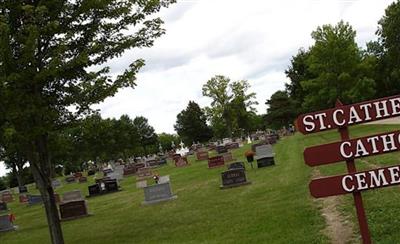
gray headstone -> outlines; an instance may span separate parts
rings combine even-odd
[[[147,182],[145,179],[144,181],[140,181],[136,182],[136,188],[142,188],[147,187]]]
[[[75,201],[82,200],[83,198],[81,192],[79,190],[75,190],[73,191],[67,192],[63,194],[63,198],[62,201],[64,202]]]
[[[254,149],[256,149],[256,159],[264,158],[269,157],[274,157],[274,155],[272,145],[268,144],[264,145],[258,146]]]
[[[157,184],[145,187],[144,190],[145,200],[142,204],[148,204],[157,203],[163,201],[171,200],[177,198],[177,196],[172,194],[171,188],[170,186],[170,182],[166,182],[168,183]]]

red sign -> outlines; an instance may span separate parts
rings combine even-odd
[[[386,187],[400,184],[400,165],[396,165],[398,166],[394,166],[377,169],[349,174],[317,179],[312,180],[309,186],[311,194],[314,198],[319,198],[350,193],[363,191],[371,189]]]
[[[355,104],[350,105],[338,106],[334,108],[312,113],[304,114],[299,116],[296,121],[297,128],[301,133],[306,134],[313,133],[330,129],[346,127],[352,125],[358,124],[400,116],[400,95],[395,95],[397,96],[388,97]]]
[[[306,148],[304,152],[304,159],[307,165],[312,166],[316,166],[321,165],[358,158],[381,154],[388,153],[400,150],[400,131],[393,132],[379,134],[338,142]]]
[[[223,156],[217,156],[209,158],[208,163],[208,168],[212,168],[217,167],[224,166],[224,160]]]

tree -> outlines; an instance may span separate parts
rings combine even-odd
[[[400,90],[400,41],[400,1],[396,1],[388,6],[385,11],[385,15],[380,19],[377,34],[379,37],[378,42],[372,43],[370,44],[369,48],[374,50],[377,58],[378,58],[378,63],[376,73],[377,77],[377,81],[379,81],[379,91],[378,89],[379,96],[385,96],[397,94]]]
[[[286,125],[286,128],[289,124],[293,124],[296,114],[296,109],[295,104],[288,95],[285,91],[277,91],[272,95],[270,99],[265,102],[269,106],[267,110],[266,121],[267,119],[267,125],[271,128],[275,129],[279,129]]]
[[[148,119],[142,116],[137,116],[133,121],[133,123],[136,128],[139,138],[139,142],[143,149],[145,155],[149,154],[148,153],[148,147],[151,146],[157,147],[157,140],[158,142],[157,136],[154,129],[151,125],[148,124]]]
[[[303,107],[307,111],[321,109],[334,106],[335,102],[338,98],[345,103],[355,102],[373,97],[375,94],[375,81],[362,72],[362,59],[360,50],[355,42],[355,32],[350,25],[341,21],[336,26],[326,25],[319,27],[311,34],[316,43],[310,48],[310,52],[306,62],[312,75],[314,78],[302,81],[301,85],[305,93]]]
[[[212,138],[212,132],[211,128],[207,125],[206,120],[206,116],[198,104],[193,101],[189,101],[187,108],[183,110],[177,115],[177,119],[176,123],[174,127],[176,131],[186,145],[190,145],[194,142],[206,142]]]
[[[207,83],[202,87],[203,95],[212,98],[211,106],[206,108],[206,113],[211,123],[215,137],[219,138],[235,136],[241,135],[242,131],[248,131],[248,112],[254,112],[252,105],[257,104],[257,102],[253,100],[255,97],[255,93],[248,93],[250,86],[249,82],[245,80],[236,81],[232,82],[228,77],[218,75],[207,81]]]
[[[162,133],[158,135],[159,144],[160,144],[163,150],[165,150],[169,151],[173,149],[172,146],[172,142],[174,142],[174,145],[178,145],[179,144],[181,140],[178,135],[170,134],[166,133]]]
[[[285,71],[286,76],[290,79],[290,83],[285,84],[287,93],[296,105],[298,115],[302,112],[301,106],[304,101],[305,93],[301,85],[301,82],[307,80],[315,78],[313,74],[310,72],[307,60],[310,55],[310,52],[305,50],[301,48],[296,55],[292,57],[290,66]]]
[[[96,104],[113,95],[122,87],[134,87],[137,73],[144,63],[141,59],[133,61],[123,73],[113,77],[109,76],[109,68],[104,66],[104,62],[121,55],[126,49],[148,47],[153,45],[154,40],[165,32],[162,28],[162,20],[153,16],[163,7],[167,7],[174,0],[142,1],[120,0],[121,1],[95,0],[78,1],[70,0],[35,0],[27,1],[3,0],[0,6],[0,97],[2,104],[0,113],[13,126],[22,139],[19,143],[30,163],[33,174],[44,202],[51,240],[54,243],[64,243],[56,205],[50,179],[51,163],[49,148],[49,137],[54,131],[58,131],[76,119],[89,113],[91,105]]]

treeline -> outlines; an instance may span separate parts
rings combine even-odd
[[[355,41],[356,34],[351,25],[342,21],[335,26],[325,25],[316,29],[311,35],[315,44],[307,49],[302,48],[292,57],[290,65],[285,72],[290,81],[286,86],[285,90],[274,93],[268,101],[267,122],[275,127],[291,124],[298,114],[333,107],[338,98],[345,104],[381,97],[393,95],[399,93],[400,87],[400,2],[398,1],[388,6],[384,15],[378,23],[377,41],[371,41],[366,44],[366,48],[359,47]]]
[[[172,150],[172,141],[177,146],[181,139],[176,135],[164,133],[156,134],[154,128],[150,125],[145,117],[139,116],[132,119],[128,115],[123,115],[118,119],[104,119],[97,113],[94,114],[78,121],[71,126],[57,133],[52,132],[49,136],[50,161],[52,162],[54,174],[68,173],[82,170],[85,163],[91,161],[98,163],[103,163],[110,160],[123,159],[125,160],[133,156],[140,156],[157,153],[161,150]],[[17,135],[12,127],[7,127],[2,135],[0,140],[2,145],[0,155],[0,160],[4,161],[5,165],[11,172],[0,183],[0,189],[6,185],[12,187],[33,182],[34,180],[27,164],[27,158],[22,152]]]

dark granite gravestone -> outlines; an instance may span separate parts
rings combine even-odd
[[[7,190],[7,191],[2,192],[1,198],[0,200],[4,202],[9,203],[13,201],[13,197],[11,191]]]
[[[75,219],[88,216],[87,206],[86,205],[86,201],[84,200],[76,200],[78,201],[73,201],[62,203],[59,206],[60,213],[60,217],[62,221]]]
[[[216,148],[217,153],[220,154],[228,152],[227,148],[226,147],[222,145],[218,145]]]
[[[139,162],[135,164],[136,172],[141,168],[147,167],[145,166],[147,165],[143,162]]]
[[[235,162],[228,165],[228,170],[237,169],[241,169],[245,170],[245,166],[243,162]]]
[[[95,183],[98,183],[96,184],[101,183],[107,180],[111,180],[111,178],[109,177],[102,177],[104,178],[95,179]]]
[[[108,181],[104,181],[105,189],[107,193],[112,192],[118,191],[119,189],[118,190],[118,185],[117,180],[106,180]]]
[[[89,172],[87,173],[89,177],[90,176],[95,175],[95,170],[91,169],[87,171]]]
[[[222,185],[219,187],[222,189],[240,186],[243,185],[249,184],[252,182],[247,181],[246,178],[245,171],[242,169],[232,169],[221,173],[222,181]]]
[[[16,228],[10,220],[10,215],[6,214],[7,215],[1,215],[0,218],[0,232],[3,232],[15,230]]]
[[[148,166],[154,168],[152,167],[156,167],[159,166],[158,161],[155,159],[147,161],[147,164]]]
[[[28,195],[28,202],[29,206],[35,205],[38,204],[42,204],[43,202],[41,195]]]
[[[274,156],[273,152],[272,145],[268,144],[267,145],[263,145],[259,146],[256,147],[256,153],[257,167],[260,168],[274,165]]]
[[[187,166],[189,165],[186,157],[180,157],[179,160],[178,158],[176,162],[175,160],[175,166],[178,167],[182,167]]]
[[[151,204],[160,202],[165,201],[172,200],[177,198],[177,196],[172,194],[170,183],[171,182],[166,182],[166,183],[151,185],[152,186],[147,186],[143,188],[144,190],[145,200],[142,204]]]
[[[87,177],[81,176],[79,179],[79,183],[83,183],[87,182]]]
[[[178,158],[181,158],[181,155],[179,154],[174,154],[172,157],[172,158],[175,162],[180,159]]]
[[[70,175],[66,177],[65,180],[66,183],[72,183],[76,182],[76,180],[74,176]]]
[[[0,200],[0,212],[4,211],[8,211],[7,203],[5,202],[1,202]]]
[[[200,150],[196,152],[196,157],[198,161],[207,160],[208,160],[209,157],[208,152],[209,151],[204,150]]]
[[[20,194],[23,193],[27,193],[28,191],[27,187],[25,186],[19,186],[18,189]]]
[[[89,195],[90,197],[100,195],[101,193],[101,189],[100,184],[95,184],[93,185],[89,185],[88,187]]]
[[[208,159],[208,168],[212,168],[224,166],[224,158],[221,156],[214,156],[216,157],[212,157]]]

